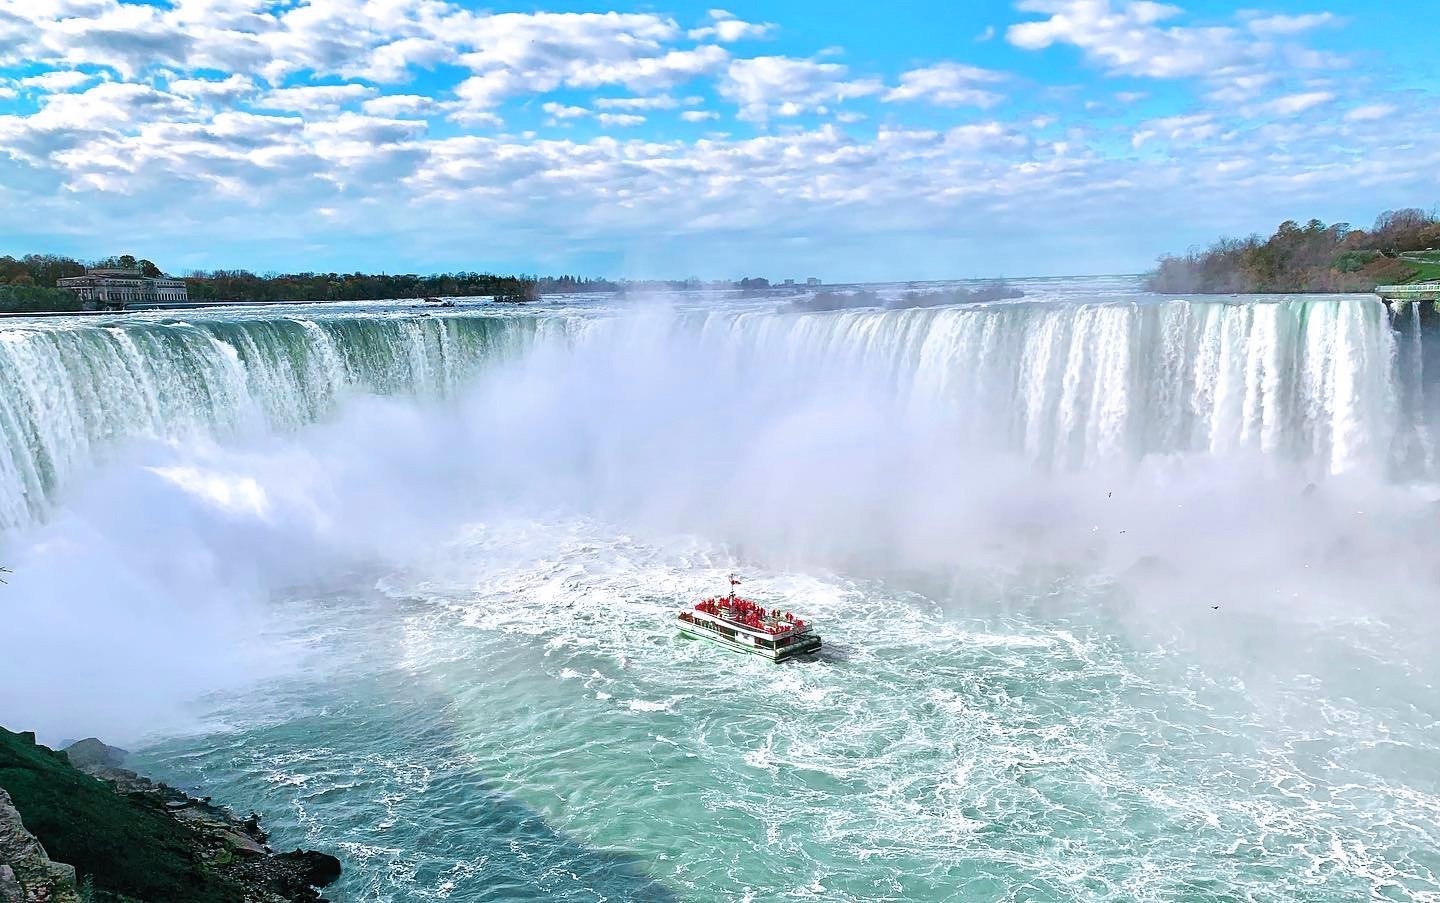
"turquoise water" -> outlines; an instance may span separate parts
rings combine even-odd
[[[0,329],[1,552],[12,565],[9,657],[0,661],[0,715],[60,737],[96,733],[134,748],[146,772],[264,817],[275,845],[334,851],[346,868],[331,900],[1440,900],[1440,622],[1432,612],[1440,577],[1427,547],[1437,509],[1420,320],[1347,298],[1159,302],[1120,279],[1034,284],[1026,303],[976,308],[799,315],[770,303],[688,299],[622,309],[583,301],[514,315],[463,309],[433,318],[386,306],[10,326]],[[735,570],[752,597],[814,619],[826,641],[821,658],[778,665],[678,637],[674,613],[719,589]]]
[[[507,899],[1166,900],[1424,899],[1437,891],[1437,695],[1414,686],[1412,665],[1370,657],[1325,630],[1285,625],[1279,641],[1324,655],[1351,654],[1369,678],[1391,685],[1339,700],[1316,674],[1242,674],[1119,623],[1125,606],[1101,589],[1056,577],[958,612],[887,583],[761,572],[750,591],[814,615],[827,633],[821,660],[780,666],[678,638],[670,622],[677,607],[719,583],[733,561],[701,542],[648,545],[587,520],[481,528],[446,550],[445,580],[384,577],[385,593],[309,600],[297,630],[318,648],[305,672],[216,705],[221,728],[150,747],[142,762],[162,777],[266,813],[277,842],[337,850],[347,866],[335,900]]]

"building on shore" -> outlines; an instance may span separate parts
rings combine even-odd
[[[812,277],[807,277],[806,284],[809,287],[816,287],[822,285],[822,280],[818,277]]]
[[[116,268],[89,268],[84,276],[68,277],[57,280],[57,287],[75,292],[86,309],[110,309],[121,310],[134,305],[159,305],[188,301],[188,295],[185,280],[162,277],[147,277],[138,269]]]

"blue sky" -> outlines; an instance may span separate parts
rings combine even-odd
[[[640,277],[820,276],[833,280],[1130,272],[1146,269],[1159,253],[1312,216],[1364,225],[1386,207],[1440,205],[1440,69],[1412,36],[1425,34],[1430,2],[1036,0],[886,4],[785,3],[477,4],[448,0],[0,0],[0,253],[55,251],[90,257],[131,251],[177,273],[193,269],[436,271],[470,269]]]

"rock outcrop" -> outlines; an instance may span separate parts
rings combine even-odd
[[[242,819],[206,798],[196,798],[123,767],[128,753],[91,737],[58,753],[35,743],[33,734],[13,734],[0,728],[0,787],[11,790],[4,798],[18,826],[23,815],[30,831],[12,832],[0,808],[0,903],[32,903],[69,903],[76,900],[76,872],[92,888],[94,900],[206,903],[322,903],[318,888],[332,883],[340,874],[340,861],[324,853],[298,850],[280,855],[271,849],[257,814]],[[41,842],[58,858],[74,868],[49,861]],[[53,886],[39,883],[44,875],[54,875]]]
[[[40,843],[25,827],[7,792],[0,787],[0,903],[80,903],[74,867],[51,861]]]
[[[97,738],[87,738],[65,747],[64,752],[74,766],[83,770],[95,768],[122,768],[129,755],[128,751],[105,744]]]

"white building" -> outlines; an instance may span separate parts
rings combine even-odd
[[[146,277],[137,269],[113,268],[90,268],[84,276],[68,277],[57,280],[58,287],[74,291],[87,309],[121,309],[138,304],[151,304],[158,305],[189,300],[184,280],[161,277]]]

